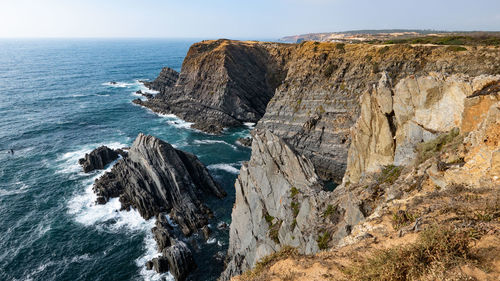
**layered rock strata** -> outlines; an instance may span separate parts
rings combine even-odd
[[[169,144],[155,137],[139,134],[128,152],[127,156],[117,162],[110,171],[97,180],[94,185],[94,190],[98,197],[98,203],[106,203],[110,198],[119,197],[123,209],[135,208],[144,219],[157,218],[156,226],[151,230],[158,245],[158,251],[163,254],[154,260],[147,266],[161,272],[168,270],[179,280],[184,280],[188,274],[195,266],[191,251],[178,235],[173,232],[173,228],[166,219],[167,214],[177,224],[183,235],[188,236],[206,226],[212,214],[208,207],[203,203],[203,198],[207,196],[224,197],[226,194],[212,178],[204,165],[192,154],[175,149]]]
[[[136,101],[158,112],[175,114],[187,121],[195,123],[194,127],[212,133],[221,132],[223,127],[238,126],[243,122],[258,122],[256,128],[269,130],[289,143],[297,151],[310,159],[322,180],[341,182],[347,167],[347,155],[351,140],[350,130],[356,122],[361,112],[360,97],[380,82],[383,76],[392,95],[398,85],[400,93],[406,86],[412,95],[419,83],[426,83],[430,88],[445,84],[437,80],[463,75],[472,78],[482,75],[500,75],[500,59],[494,47],[466,47],[466,50],[457,51],[444,46],[433,46],[346,44],[307,42],[299,44],[284,44],[218,40],[201,42],[193,45],[187,55],[176,83],[172,70],[165,70],[150,86],[160,91],[159,95],[147,101]],[[431,72],[443,76],[431,78]],[[391,115],[390,126],[394,125]],[[435,92],[442,91],[436,87]],[[438,79],[433,82],[427,80]]]
[[[283,44],[272,43],[240,42],[225,40],[205,41],[192,45],[183,63],[181,73],[179,74],[166,67],[155,81],[146,85],[161,92],[156,97],[145,101],[136,100],[135,102],[145,106],[157,112],[174,114],[187,121],[194,122],[194,127],[201,130],[212,133],[220,133],[224,127],[237,126],[241,125],[245,122],[256,122],[263,116],[268,102],[272,97],[276,88],[284,76],[282,54],[288,47]]]
[[[109,148],[105,146],[102,146],[95,149],[91,152],[87,154],[85,154],[84,158],[79,159],[79,164],[81,165],[84,172],[88,173],[95,170],[99,170],[103,169],[109,164],[117,159],[118,159],[119,155],[123,155],[126,153],[122,150],[114,150]]]
[[[251,160],[242,167],[236,185],[237,199],[234,207],[231,227],[228,266],[221,279],[226,280],[231,276],[253,267],[259,259],[280,249],[285,245],[297,247],[300,253],[313,253],[338,244],[357,225],[375,212],[383,197],[378,183],[365,185],[353,183],[379,179],[380,172],[396,177],[404,166],[416,160],[418,144],[435,139],[460,126],[470,98],[484,101],[469,102],[478,108],[493,104],[495,99],[486,87],[493,88],[500,75],[500,60],[494,48],[487,47],[475,48],[468,47],[465,51],[455,51],[446,47],[401,45],[383,46],[304,43],[290,48],[285,63],[287,76],[278,87],[254,133]],[[345,181],[332,192],[327,192],[325,181],[341,181]],[[387,193],[387,198],[399,197],[397,189]],[[445,162],[446,167],[461,163],[459,159]],[[418,182],[426,178],[422,175],[410,180]],[[496,161],[492,151],[488,166]],[[303,178],[314,179],[315,183],[303,182]],[[299,221],[307,221],[307,226],[301,225]]]

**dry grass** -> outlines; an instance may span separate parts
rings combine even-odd
[[[264,257],[255,265],[254,269],[248,271],[244,273],[242,277],[246,280],[259,280],[255,277],[261,277],[270,266],[280,260],[285,259],[291,257],[297,257],[298,253],[296,249],[290,246],[284,246],[280,251]]]
[[[452,148],[457,146],[462,143],[463,139],[460,136],[459,131],[456,127],[449,132],[439,136],[435,139],[427,142],[422,143],[417,146],[417,164],[423,163],[428,159],[432,157],[436,156],[446,147]]]
[[[347,268],[345,272],[350,280],[414,280],[425,274],[433,274],[429,271],[435,271],[444,272],[449,269],[464,263],[468,260],[475,260],[470,253],[470,248],[472,239],[467,231],[463,230],[457,230],[450,228],[443,228],[438,226],[434,226],[420,233],[419,237],[415,243],[403,247],[399,246],[376,252],[372,257],[361,263]]]

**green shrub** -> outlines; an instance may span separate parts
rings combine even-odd
[[[299,194],[299,191],[296,187],[292,186],[290,190],[291,196],[292,197],[294,197]]]
[[[332,205],[330,203],[327,207],[327,208],[323,213],[322,217],[325,218],[331,218],[335,213],[337,209],[336,205],[335,207]]]
[[[327,231],[324,232],[318,236],[317,243],[320,250],[323,250],[328,248],[328,243],[330,242],[331,236],[330,238],[330,233]]]
[[[448,51],[456,52],[463,51],[467,51],[467,48],[460,46],[449,46],[445,49]]]
[[[435,139],[430,141],[419,144],[416,148],[417,152],[417,164],[423,163],[428,159],[432,157],[437,155],[447,144],[451,144],[457,147],[461,142],[461,138],[459,138],[459,129],[454,127],[449,133],[442,134]]]
[[[271,226],[273,221],[274,221],[274,217],[270,215],[268,215],[270,214],[266,212],[264,216],[265,219],[269,226]]]
[[[331,64],[327,66],[324,72],[324,76],[326,77],[330,77],[333,73],[335,71],[336,67],[334,64]]]
[[[386,183],[391,184],[393,184],[397,179],[401,175],[402,167],[393,165],[386,165],[382,170],[380,174],[377,179],[377,182],[380,184]]]
[[[300,210],[300,204],[298,202],[292,201],[291,204],[291,206],[293,213],[294,218],[296,218]]]

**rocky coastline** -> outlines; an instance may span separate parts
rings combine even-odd
[[[181,238],[188,237],[197,232],[203,233],[209,231],[208,221],[213,215],[211,211],[203,202],[206,196],[222,198],[226,195],[225,191],[215,182],[204,165],[192,154],[174,148],[169,144],[155,137],[139,134],[127,153],[107,172],[95,181],[93,189],[97,196],[96,204],[105,204],[109,199],[119,197],[121,204],[121,210],[128,210],[133,207],[146,220],[156,218],[155,227],[151,230],[156,241],[158,250],[161,255],[147,263],[147,268],[155,270],[160,273],[169,271],[178,280],[185,280],[189,274],[196,266],[190,249]],[[98,155],[104,158],[115,151],[101,147],[88,154],[85,159]],[[177,224],[178,231],[168,222],[167,216]]]
[[[156,112],[174,114],[204,132],[219,134],[227,127],[241,126],[245,122],[258,122],[250,137],[238,140],[241,145],[252,146],[251,159],[243,164],[235,184],[236,201],[233,207],[226,267],[219,280],[260,280],[243,275],[263,266],[260,262],[292,247],[298,258],[315,257],[320,261],[324,250],[360,249],[377,240],[389,244],[397,237],[412,237],[436,221],[438,207],[418,211],[419,216],[408,214],[408,208],[416,208],[412,200],[423,197],[431,203],[436,197],[448,198],[444,191],[462,187],[468,190],[485,188],[485,196],[495,194],[500,186],[499,104],[500,100],[500,57],[496,48],[487,46],[452,48],[445,46],[399,44],[388,46],[381,45],[304,42],[300,44],[284,44],[247,41],[216,40],[197,43],[190,48],[180,73],[165,67],[156,80],[144,84],[160,93],[134,102]],[[163,255],[147,264],[158,271],[169,270],[180,280],[193,268],[188,247],[171,234],[172,230],[162,215],[167,213],[179,224],[184,236],[199,231],[205,232],[210,211],[203,204],[200,193],[221,197],[225,195],[195,156],[174,149],[156,140],[140,135],[126,156],[96,183],[94,188],[102,203],[113,197],[119,197],[123,208],[137,208],[144,218],[158,217],[153,232]],[[174,162],[185,169],[174,170],[151,153],[176,155]],[[164,177],[167,171],[190,176],[188,182]],[[487,233],[500,233],[500,226],[493,219],[488,221]],[[179,210],[179,202],[187,203],[189,212]],[[173,193],[172,183],[183,192]],[[316,276],[303,280],[327,280]],[[270,278],[271,271],[258,273]],[[272,275],[284,278],[278,270]],[[166,188],[168,195],[156,191]],[[458,217],[463,224],[471,222]]]

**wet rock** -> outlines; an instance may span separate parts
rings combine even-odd
[[[207,224],[206,226],[202,227],[202,230],[205,240],[207,240],[211,237],[210,236],[212,233],[211,229],[210,229]]]
[[[97,195],[106,199],[119,196],[122,204],[122,209],[135,208],[145,220],[164,212],[170,212],[173,219],[177,222],[184,233],[186,235],[206,225],[211,214],[210,210],[201,202],[202,196],[211,195],[221,198],[226,194],[212,178],[204,165],[192,154],[175,149],[169,144],[154,137],[140,134],[135,141],[128,153],[128,157],[118,161],[111,171],[102,176],[94,185],[94,190]]]
[[[176,241],[174,245],[170,247],[163,250],[163,255],[168,261],[170,268],[170,273],[174,276],[176,280],[181,281],[185,280],[189,273],[195,269],[196,267],[191,251],[185,243],[181,241]]]
[[[105,146],[101,146],[94,150],[88,154],[86,154],[84,158],[79,159],[79,163],[82,167],[84,172],[87,173],[97,169],[104,169],[106,165],[117,159],[119,155],[116,151]]]
[[[153,258],[151,262],[155,271],[158,273],[164,273],[168,271],[169,271],[169,261],[166,257],[160,256],[161,257]]]
[[[222,221],[223,222],[219,222],[217,226],[217,228],[220,230],[224,230],[229,228],[227,227],[229,227],[227,223]]]
[[[239,138],[238,137],[237,142],[243,146],[247,147],[251,147],[252,143],[252,138],[250,137],[247,137],[243,138]]]

